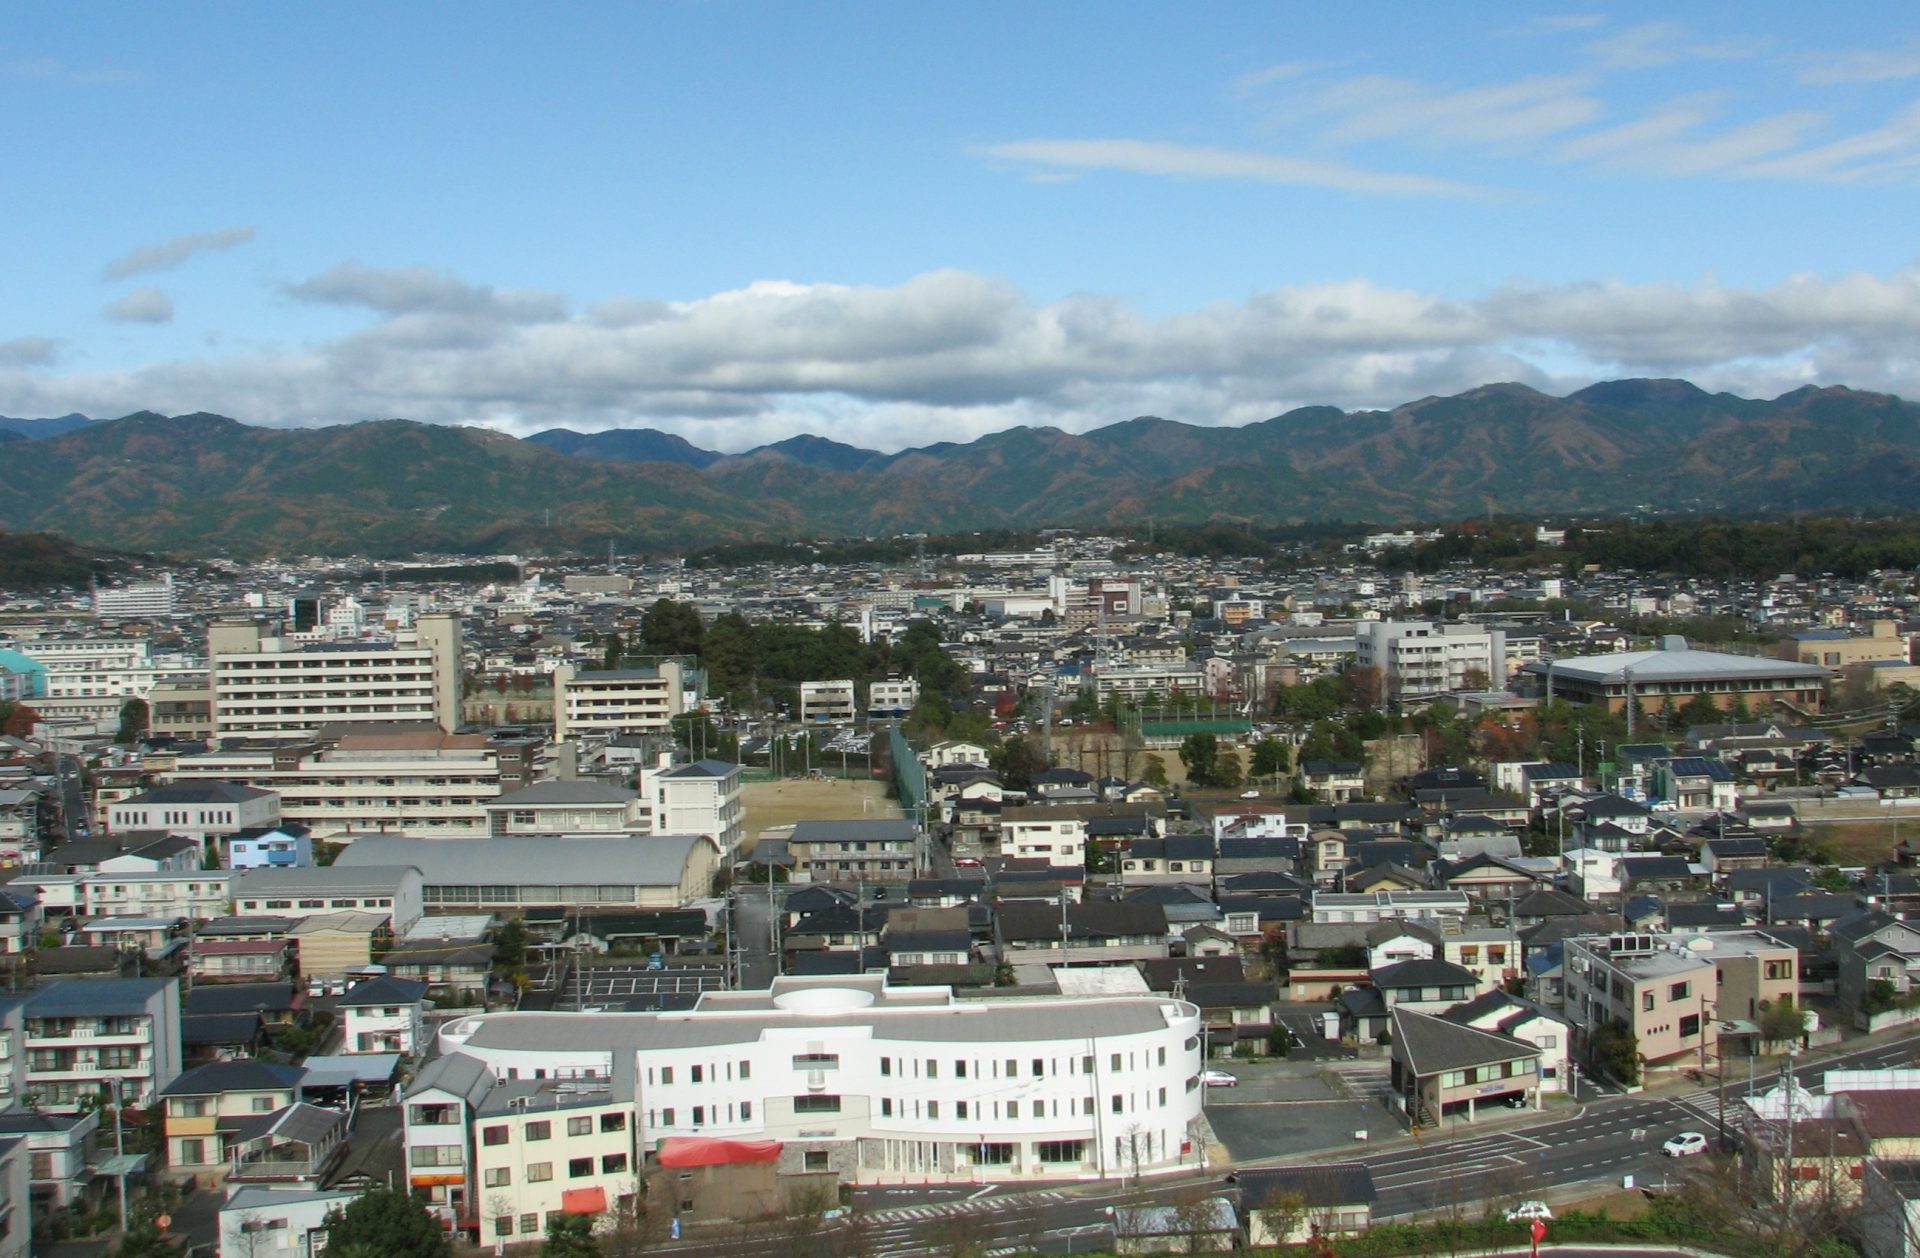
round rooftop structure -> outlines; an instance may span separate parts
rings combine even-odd
[[[773,997],[773,1005],[786,1012],[818,1016],[847,1014],[869,1007],[875,1003],[874,992],[855,988],[829,986],[804,988],[782,992]]]

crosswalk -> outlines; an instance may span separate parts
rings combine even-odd
[[[968,1214],[1005,1211],[1012,1200],[1038,1207],[1068,1199],[1068,1194],[1058,1191],[972,1197],[959,1200],[864,1212],[864,1218],[876,1222],[919,1221]]]

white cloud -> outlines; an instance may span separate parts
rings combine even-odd
[[[1483,195],[1482,190],[1451,180],[1415,174],[1370,170],[1334,161],[1215,147],[1121,138],[1100,139],[1035,139],[990,145],[980,149],[981,156],[1050,170],[1107,170],[1194,180],[1231,180],[1269,184],[1327,188],[1356,193],[1400,197],[1457,197]]]
[[[1875,83],[1920,76],[1920,44],[1910,43],[1902,48],[1872,49],[1816,55],[1808,60],[1798,76],[1802,83],[1819,86]]]
[[[249,242],[255,237],[252,226],[236,226],[214,232],[187,234],[161,243],[140,247],[108,263],[103,269],[103,276],[108,279],[124,279],[134,275],[175,268],[201,253],[228,250]]]
[[[484,287],[438,272],[416,283],[322,286],[382,299],[364,328],[295,352],[214,356],[117,372],[47,372],[55,346],[39,337],[0,344],[0,395],[11,413],[217,410],[252,422],[299,425],[395,415],[524,433],[551,426],[658,425],[709,447],[736,449],[805,429],[886,448],[974,436],[1013,424],[1053,424],[1076,432],[1147,412],[1204,424],[1248,422],[1307,402],[1377,408],[1504,378],[1565,389],[1596,379],[1645,373],[1722,384],[1794,378],[1920,395],[1920,269],[1886,275],[1792,276],[1765,288],[1669,284],[1511,284],[1470,299],[1389,287],[1364,279],[1289,286],[1156,318],[1113,296],[1084,295],[1039,304],[1006,282],[966,271],[935,271],[889,287],[767,281],[682,303],[620,298],[576,314],[553,306],[543,318]],[[461,327],[463,338],[421,336],[422,328]]]
[[[1649,21],[1591,42],[1585,46],[1585,51],[1604,67],[1615,69],[1646,69],[1693,61],[1743,60],[1759,55],[1767,46],[1767,40],[1755,38],[1701,40],[1679,23],[1665,20]]]
[[[1545,75],[1466,87],[1442,87],[1388,75],[1366,75],[1320,89],[1304,108],[1332,119],[1326,139],[1338,143],[1409,137],[1446,144],[1525,144],[1585,124],[1601,114],[1601,102],[1587,92],[1596,81],[1583,75]]]
[[[131,292],[104,307],[102,313],[107,319],[120,322],[163,323],[171,321],[175,308],[168,295],[156,288],[144,287]]]

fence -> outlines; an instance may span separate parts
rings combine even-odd
[[[889,726],[889,747],[891,756],[894,782],[902,809],[910,817],[919,816],[928,796],[926,775],[918,756],[905,737],[899,723]]]

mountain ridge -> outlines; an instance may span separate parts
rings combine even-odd
[[[1920,498],[1920,406],[1891,395],[1809,385],[1768,402],[1706,391],[1682,380],[1606,381],[1558,398],[1510,381],[1410,401],[1384,411],[1307,406],[1239,427],[1213,427],[1142,415],[1079,433],[1025,426],[886,454],[807,434],[726,456],[654,429],[548,430],[523,440],[487,429],[387,419],[323,428],[271,429],[204,412],[168,418],[148,411],[9,442],[0,467],[0,527],[58,531],[84,542],[228,555],[596,550],[607,541],[669,551],[724,541],[1056,525],[1089,527],[1145,521],[1290,525],[1334,518],[1386,522],[1455,518],[1494,510],[1563,516],[1663,507],[1753,511],[1819,508],[1909,510]]]

